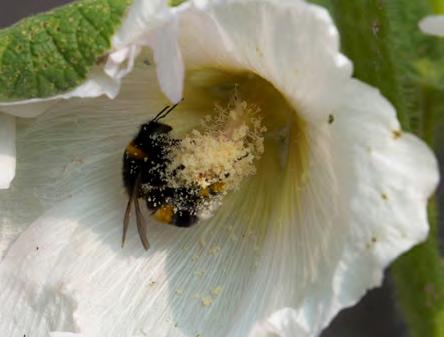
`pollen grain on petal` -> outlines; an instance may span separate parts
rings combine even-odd
[[[402,131],[400,130],[393,130],[392,133],[393,138],[396,140],[400,138],[401,138],[402,134]]]

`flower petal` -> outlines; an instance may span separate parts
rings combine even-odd
[[[327,11],[323,8],[300,1],[225,1],[195,1],[195,6],[182,15],[182,27],[180,40],[187,69],[218,68],[229,71],[250,71],[268,80],[277,88],[306,120],[313,121],[323,117],[331,111],[343,97],[343,84],[350,78],[352,69],[351,63],[339,52],[339,38],[338,33]]]
[[[148,41],[148,43],[154,52],[154,58],[157,68],[157,74],[159,83],[162,90],[169,99],[174,103],[178,103],[182,98],[184,75],[184,66],[177,38],[177,24],[176,22],[153,34]]]
[[[329,126],[331,150],[335,153],[330,159],[335,175],[336,184],[341,189],[328,193],[329,199],[336,199],[338,210],[331,215],[333,223],[315,236],[304,237],[304,243],[298,243],[297,236],[283,235],[273,254],[283,258],[291,253],[283,248],[309,244],[312,256],[321,256],[316,265],[317,273],[309,282],[298,300],[296,286],[279,282],[280,299],[276,298],[276,292],[265,302],[276,301],[282,307],[292,306],[293,312],[285,318],[293,322],[287,325],[298,327],[314,336],[318,335],[341,309],[355,304],[369,288],[380,285],[385,267],[401,254],[426,238],[428,230],[428,223],[426,210],[427,200],[436,187],[439,179],[437,161],[430,149],[420,140],[411,134],[399,133],[399,126],[394,109],[386,99],[375,89],[358,81],[351,81],[346,90],[348,99],[334,114],[334,120]],[[297,267],[289,262],[285,273],[292,275],[293,281],[297,276]],[[323,250],[329,256],[315,254],[321,241],[331,248]],[[311,181],[319,176],[318,167],[312,166]],[[261,283],[273,284],[280,281],[268,276]],[[272,262],[263,267],[272,275]],[[306,205],[302,210],[307,218],[310,214]],[[269,317],[278,317],[282,311],[275,311]],[[295,297],[291,306],[291,293]],[[322,188],[316,194],[323,195]],[[293,223],[294,228],[301,224]]]
[[[30,118],[35,117],[46,111],[51,105],[55,104],[56,99],[50,100],[30,100],[24,103],[19,102],[15,103],[0,103],[0,107],[1,111],[14,116],[19,117]]]
[[[5,189],[9,188],[10,184],[13,179],[15,175],[16,158],[15,151],[15,118],[4,114],[0,113],[0,189]]]
[[[156,0],[152,1],[140,0],[136,0],[133,4],[129,11],[127,19],[120,30],[113,39],[113,45],[118,49],[126,47],[130,43],[142,46],[149,46],[153,51],[155,60],[157,67],[158,80],[163,91],[168,98],[174,103],[179,102],[182,97],[184,70],[183,63],[177,40],[177,16],[183,10],[181,7],[175,8],[170,8],[165,0]]]
[[[420,29],[425,33],[438,36],[444,36],[444,15],[435,15],[433,16],[428,16],[420,21],[419,24]]]
[[[44,112],[45,111],[58,100],[79,97],[83,98],[92,97],[97,97],[103,95],[113,98],[118,94],[120,87],[120,81],[117,77],[113,78],[106,76],[101,69],[97,68],[90,74],[88,79],[83,84],[69,92],[59,95],[47,98],[39,98],[22,101],[0,103],[1,110],[7,113],[20,117],[34,117]]]
[[[436,159],[431,151],[422,141],[410,134],[399,134],[399,125],[393,108],[377,90],[358,81],[351,81],[346,89],[348,100],[333,114],[333,122],[325,120],[324,126],[310,129],[310,175],[302,186],[290,187],[291,183],[284,184],[279,193],[289,196],[276,202],[288,213],[276,213],[273,217],[275,223],[269,226],[257,274],[250,284],[248,299],[238,311],[250,315],[250,321],[262,321],[267,317],[277,317],[291,322],[288,326],[306,331],[309,336],[317,336],[340,310],[356,303],[368,289],[381,284],[384,268],[398,256],[426,238],[428,223],[426,210],[427,198],[432,194],[438,183],[438,168]],[[245,335],[249,330],[248,320],[233,325],[232,335]],[[281,317],[282,308],[292,308],[292,314]],[[284,200],[294,200],[293,209]],[[261,292],[260,298],[253,295]]]
[[[62,332],[54,331],[56,332],[52,332],[48,335],[51,337],[85,337],[84,335],[76,333],[66,332]]]
[[[9,252],[1,266],[6,270],[13,267],[7,261],[19,260],[26,264],[23,255],[27,249],[31,260],[37,258],[36,265],[37,269],[31,268],[21,276],[8,273],[9,276],[0,277],[10,291],[3,299],[9,308],[14,307],[18,298],[30,296],[31,300],[25,300],[16,306],[15,314],[2,312],[1,329],[5,335],[28,334],[47,336],[50,331],[77,332],[77,324],[73,315],[77,305],[75,294],[59,283],[55,288],[49,289],[44,280],[59,258],[68,256],[66,246],[70,242],[81,219],[71,220],[81,213],[88,219],[94,214],[103,225],[106,233],[110,232],[108,220],[114,223],[116,237],[120,237],[121,223],[121,205],[112,204],[104,212],[102,206],[92,212],[84,212],[92,199],[106,206],[110,205],[109,200],[123,202],[120,178],[121,151],[137,129],[138,121],[142,122],[150,118],[149,103],[158,108],[163,106],[164,102],[154,79],[147,76],[143,87],[137,82],[124,88],[124,97],[111,102],[103,99],[98,107],[90,101],[65,103],[62,110],[56,108],[34,121],[29,129],[25,123],[19,129],[18,146],[23,165],[19,166],[16,188],[7,194],[0,194],[2,209],[2,221],[10,222],[23,230],[29,223],[29,219],[20,219],[22,213],[13,211],[27,208],[27,215],[35,216],[49,209],[44,217],[36,221]],[[101,194],[105,185],[111,189],[111,193],[104,193],[112,199],[102,199],[103,194],[97,195],[98,190]],[[13,316],[20,312],[24,315],[14,323]],[[109,117],[114,119],[113,127],[107,128]],[[75,250],[70,257],[79,256],[78,247],[73,246]],[[154,68],[143,66],[146,71],[154,75]],[[128,243],[138,249],[135,238]],[[58,236],[62,233],[63,238],[51,239],[53,234]],[[54,274],[54,282],[63,281]],[[86,230],[95,228],[95,221],[89,220],[94,225]],[[125,109],[130,109],[132,114],[125,114]],[[122,252],[117,244],[115,252]],[[21,270],[21,266],[15,266],[15,271]],[[39,238],[44,231],[45,238]],[[151,96],[145,95],[147,89]],[[151,116],[158,111],[153,110]]]
[[[18,302],[16,310],[2,313],[1,327],[4,332],[11,335],[31,331],[37,336],[44,336],[50,331],[56,330],[82,333],[87,336],[110,335],[136,336],[146,334],[154,336],[199,334],[204,331],[222,335],[235,317],[236,299],[248,285],[245,281],[251,271],[251,261],[245,258],[238,260],[232,255],[233,251],[248,253],[247,249],[239,249],[245,245],[233,242],[232,247],[223,246],[224,252],[219,254],[212,237],[208,246],[201,242],[202,232],[213,230],[227,232],[224,228],[205,228],[201,226],[186,231],[167,226],[150,225],[151,250],[146,254],[140,244],[135,230],[131,230],[125,250],[120,248],[121,222],[125,201],[121,194],[116,195],[113,186],[116,177],[107,177],[97,188],[88,188],[71,199],[59,204],[34,223],[18,240],[9,251],[0,268],[0,282],[4,290],[0,296],[4,304],[9,307]],[[117,158],[102,163],[116,163]],[[220,316],[228,308],[224,318]]]
[[[275,313],[265,321],[257,324],[254,328],[252,332],[251,337],[304,337],[309,336],[306,331],[300,328],[296,322],[297,320],[295,316],[297,314],[294,309],[289,308],[285,308],[280,310]]]
[[[407,133],[401,133],[394,109],[386,99],[375,89],[358,81],[352,81],[348,88],[350,98],[342,110],[337,112],[336,143],[349,143],[354,140],[353,153],[343,150],[340,166],[347,175],[343,177],[344,181],[353,182],[346,185],[349,197],[351,230],[344,252],[342,263],[335,276],[335,286],[340,301],[347,306],[356,302],[356,298],[363,295],[367,288],[380,284],[382,277],[382,270],[398,256],[426,238],[428,232],[427,201],[437,186],[439,179],[438,163],[431,150],[419,138]],[[373,205],[371,209],[364,205]]]

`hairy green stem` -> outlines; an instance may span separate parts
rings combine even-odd
[[[392,29],[384,3],[378,0],[360,1],[338,0],[331,0],[335,19],[341,34],[342,48],[346,55],[352,59],[354,63],[355,76],[362,80],[379,88],[384,95],[394,104],[398,112],[398,116],[404,126],[410,127],[407,110],[409,98],[402,89],[402,85],[400,79],[402,60],[398,59],[395,50],[396,43],[392,40]]]

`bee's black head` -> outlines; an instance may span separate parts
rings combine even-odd
[[[154,134],[158,134],[167,133],[171,131],[172,127],[166,124],[160,123],[159,120],[167,116],[178,104],[178,103],[170,107],[171,106],[168,106],[164,107],[153,119],[146,123],[142,125],[140,130],[139,132],[139,136],[143,136],[141,137],[148,136]]]
[[[171,106],[167,106],[162,109],[153,119],[144,124],[142,124],[138,135],[136,138],[142,139],[146,139],[151,136],[157,134],[164,134],[169,133],[172,129],[172,127],[166,124],[158,122],[159,120],[167,116],[178,104]]]
[[[139,137],[143,137],[145,138],[151,136],[149,135],[158,134],[164,134],[170,132],[172,129],[172,127],[166,124],[160,123],[152,120],[142,125],[141,126],[139,133]]]
[[[155,154],[161,153],[163,148],[168,147],[171,142],[171,138],[168,134],[173,128],[169,125],[155,121],[151,120],[141,126],[138,134],[133,141],[137,148],[143,151],[152,156]]]

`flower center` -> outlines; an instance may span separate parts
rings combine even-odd
[[[229,222],[233,225],[240,223],[252,230],[260,237],[265,234],[269,223],[279,223],[283,208],[288,206],[288,202],[292,203],[290,209],[294,210],[297,203],[302,186],[308,177],[309,138],[306,133],[308,129],[295,108],[270,82],[251,72],[241,72],[217,68],[199,68],[187,71],[185,84],[184,99],[176,113],[169,116],[175,132],[179,135],[189,134],[214,107],[232,107],[234,102],[238,102],[238,108],[243,107],[250,111],[243,115],[242,121],[248,126],[249,130],[262,130],[253,134],[261,135],[258,145],[255,149],[253,139],[247,143],[256,150],[251,151],[254,158],[245,170],[248,174],[233,176],[232,192],[224,196],[223,203],[214,214],[214,221],[218,223],[221,218],[225,223]],[[221,155],[222,151],[212,151],[216,158]],[[220,108],[215,111],[212,121],[216,120]],[[245,146],[236,146],[237,150],[242,151]],[[223,116],[228,116],[227,109]],[[261,123],[255,126],[256,120]],[[202,151],[204,157],[207,153]]]
[[[162,222],[184,227],[190,226],[200,220],[211,218],[222,205],[229,209],[233,208],[233,202],[244,202],[243,196],[250,195],[256,198],[251,207],[277,210],[281,198],[288,192],[293,193],[304,172],[305,139],[303,129],[303,124],[287,101],[270,83],[251,73],[232,73],[211,69],[201,69],[187,74],[184,97],[184,101],[170,114],[161,112],[156,118],[142,126],[138,136],[128,145],[124,159],[124,179],[128,192],[135,191],[131,187],[139,183],[138,197],[145,200],[155,219]],[[236,206],[236,217],[247,220],[252,210],[242,211]],[[266,218],[272,218],[268,212],[261,223],[266,223]],[[257,188],[267,193],[256,193]]]

